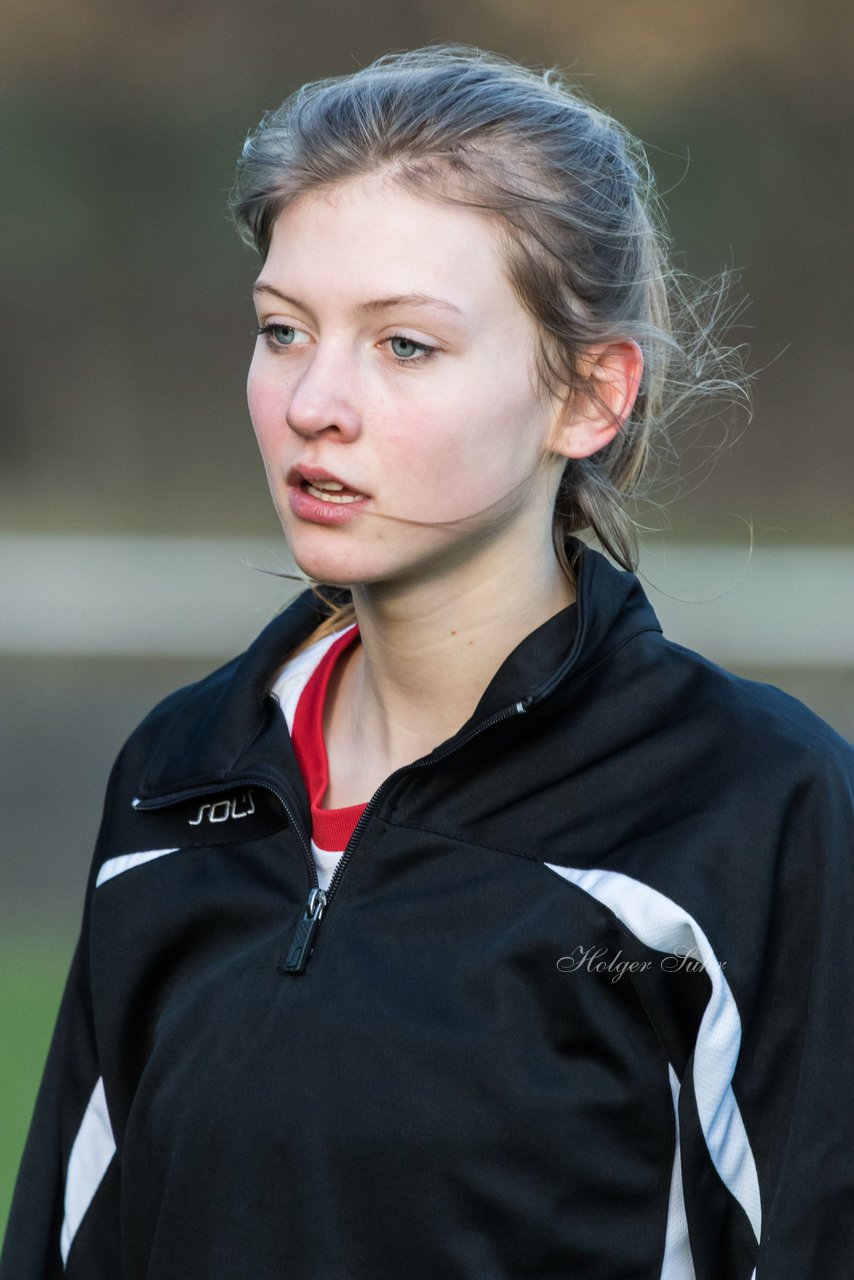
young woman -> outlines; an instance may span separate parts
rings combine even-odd
[[[262,257],[248,403],[275,502],[294,560],[312,583],[237,660],[158,706],[127,742],[111,778],[82,927],[22,1167],[0,1272],[4,1280],[265,1280],[469,1279],[474,1280],[798,1280],[850,1276],[854,1258],[849,986],[852,972],[851,751],[826,725],[781,691],[741,680],[664,638],[636,577],[626,504],[638,487],[655,433],[696,383],[708,390],[709,335],[673,317],[680,290],[666,263],[639,148],[559,78],[456,45],[390,56],[353,75],[306,86],[264,121],[244,147],[233,210]],[[622,569],[577,539],[592,532]]]

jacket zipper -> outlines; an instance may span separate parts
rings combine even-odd
[[[351,858],[364,828],[388,787],[403,774],[413,769],[427,767],[444,759],[487,729],[512,716],[524,713],[534,699],[529,695],[488,718],[457,742],[440,753],[400,767],[386,778],[365,806],[325,891],[319,888],[316,868],[310,847],[292,809],[281,793],[270,782],[251,777],[234,779],[229,782],[190,789],[165,798],[148,800],[134,799],[131,806],[138,811],[149,811],[166,808],[189,799],[231,791],[237,786],[256,787],[269,791],[277,798],[293,827],[298,833],[308,868],[310,887],[303,913],[297,923],[286,952],[278,967],[280,974],[302,975],[314,948],[318,927],[336,891],[342,875]]]
[[[313,887],[310,891],[304,914],[296,928],[285,961],[279,965],[279,973],[303,974],[314,947],[318,926],[336,891],[342,875],[350,861],[361,834],[385,791],[400,776],[413,769],[430,766],[447,757],[480,733],[501,721],[525,712],[533,698],[529,696],[487,719],[457,742],[440,753],[401,767],[387,777],[367,803],[340,858],[326,891]],[[314,884],[317,885],[316,871],[312,860]]]

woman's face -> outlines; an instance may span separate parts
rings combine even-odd
[[[293,557],[304,572],[321,581],[343,584],[386,582],[442,573],[485,554],[499,532],[503,552],[540,550],[549,531],[555,490],[564,459],[551,458],[528,493],[517,489],[536,469],[555,422],[555,403],[538,393],[534,370],[537,330],[510,287],[489,221],[475,210],[431,201],[373,177],[300,198],[279,216],[255,291],[260,333],[248,379],[249,407],[273,497]],[[355,503],[318,498],[300,469],[317,481],[320,471],[346,487],[332,496],[363,495]]]

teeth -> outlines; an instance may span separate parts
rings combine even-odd
[[[333,480],[318,480],[309,482],[313,487],[317,488],[333,490],[343,490],[344,486],[340,483]]]
[[[333,492],[332,487],[333,483],[336,490],[342,490],[344,486],[333,482],[323,482],[324,485],[331,486],[327,489],[321,489],[311,482],[306,481],[307,492],[326,502],[341,504],[351,503],[366,497],[366,495],[358,494],[344,494],[340,492]]]

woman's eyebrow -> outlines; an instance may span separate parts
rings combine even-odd
[[[461,309],[449,301],[435,296],[421,293],[409,293],[368,300],[357,304],[356,311],[371,313],[401,305],[438,307],[458,315],[463,315]],[[305,306],[297,300],[283,293],[271,285],[261,281],[254,285],[253,293],[258,294],[270,294],[287,303],[300,307]]]
[[[370,300],[359,304],[357,309],[361,311],[372,312],[402,305],[417,306],[432,306],[447,310],[459,315],[463,314],[460,308],[448,301],[434,296],[418,293],[411,293]]]

